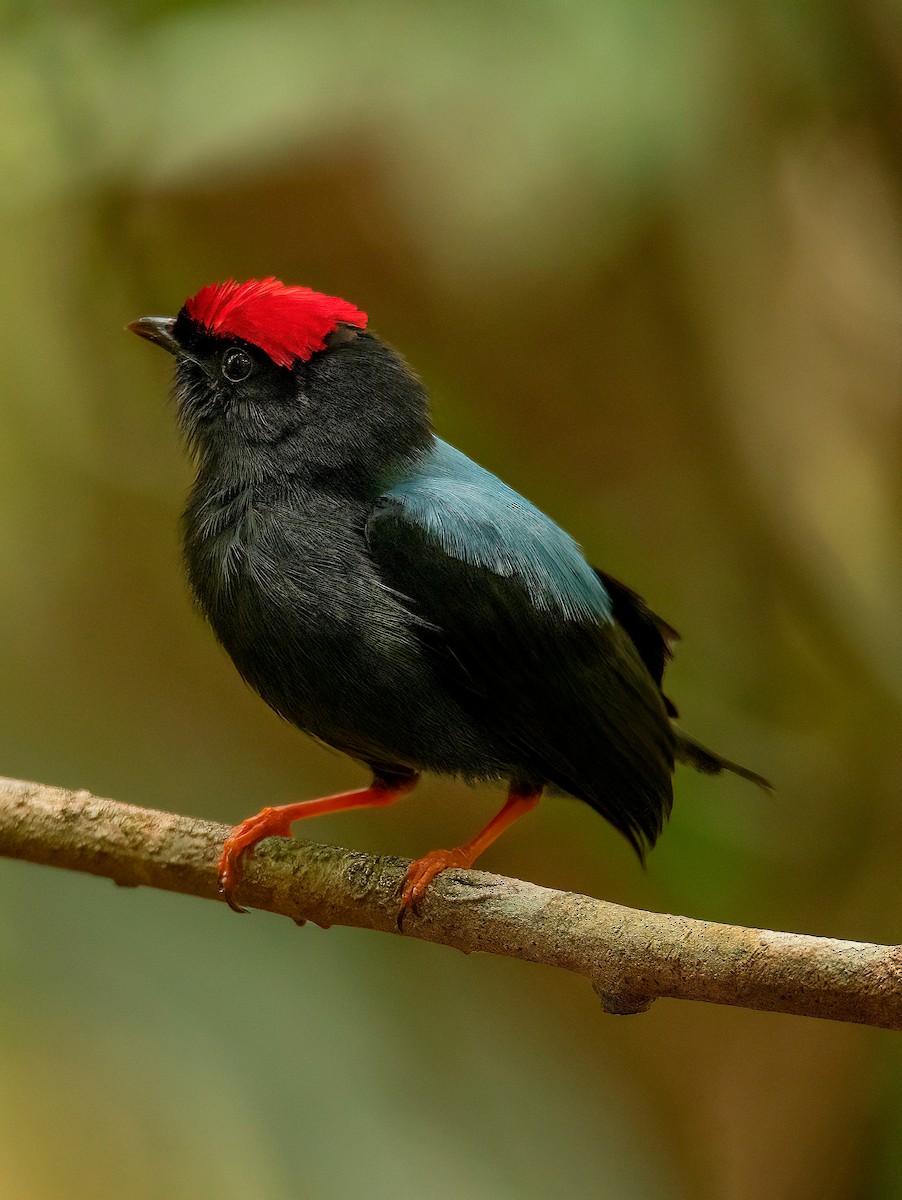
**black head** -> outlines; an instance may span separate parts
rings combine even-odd
[[[431,439],[426,392],[400,356],[364,329],[367,317],[345,301],[270,281],[212,286],[188,300],[176,318],[144,317],[128,328],[172,353],[176,360],[175,395],[180,423],[190,446],[202,464],[255,474],[287,473],[344,491],[375,493],[402,463],[418,453]]]

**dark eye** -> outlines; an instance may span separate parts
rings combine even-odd
[[[249,353],[240,348],[230,348],[223,353],[221,368],[223,376],[231,382],[237,383],[247,379],[254,369],[254,361]]]

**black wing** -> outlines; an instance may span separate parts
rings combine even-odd
[[[641,596],[626,585],[598,568],[592,568],[611,598],[613,617],[627,632],[642,660],[657,685],[661,688],[665,669],[673,654],[673,645],[680,640],[680,634],[662,618],[652,611]],[[678,710],[670,699],[662,694],[669,716],[678,717]]]
[[[614,587],[606,611],[618,606],[632,614],[633,631],[610,615],[573,614],[573,606],[536,601],[536,589],[511,564],[524,555],[524,546],[498,558],[498,570],[488,566],[485,552],[468,553],[466,529],[448,529],[454,518],[454,503],[441,505],[442,537],[423,521],[409,484],[402,495],[393,492],[379,501],[366,527],[370,550],[387,585],[407,598],[412,610],[432,627],[421,635],[439,682],[493,739],[507,748],[513,773],[526,781],[549,783],[589,803],[626,836],[640,854],[655,841],[670,810],[675,737],[652,668],[647,665],[650,636],[634,632],[644,625],[625,599],[626,589]],[[496,543],[503,542],[510,513],[501,513],[491,532]]]

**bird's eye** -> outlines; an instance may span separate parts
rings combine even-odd
[[[247,379],[254,369],[254,361],[250,354],[240,348],[233,347],[225,351],[222,358],[221,368],[223,376],[230,382],[237,383]]]

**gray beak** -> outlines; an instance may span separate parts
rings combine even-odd
[[[138,319],[127,326],[128,330],[149,341],[158,345],[173,355],[179,354],[181,349],[173,334],[173,330],[176,322],[175,318],[147,316]]]

